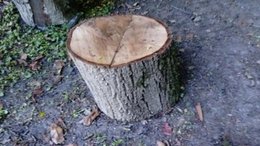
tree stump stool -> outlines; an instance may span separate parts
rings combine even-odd
[[[176,56],[176,49],[171,48],[172,39],[167,27],[162,23],[154,19],[143,16],[135,15],[119,15],[117,16],[112,16],[92,18],[82,22],[75,26],[68,34],[67,46],[69,54],[89,88],[100,110],[110,117],[114,119],[125,121],[135,121],[148,118],[158,113],[169,110],[170,106],[179,99],[179,94],[180,84],[178,74]]]

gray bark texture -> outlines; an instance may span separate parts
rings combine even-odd
[[[169,110],[172,104],[178,100],[179,96],[179,87],[180,89],[179,77],[177,69],[178,63],[176,59],[176,49],[167,49],[164,53],[154,57],[125,65],[122,67],[105,67],[87,63],[69,53],[70,56],[76,65],[80,73],[87,84],[100,110],[113,119],[124,121],[136,121],[145,119],[165,111]]]
[[[42,27],[49,25],[63,24],[63,23],[67,22],[67,20],[64,16],[62,12],[59,8],[54,2],[54,0],[12,0],[13,2],[16,6],[21,16],[25,23],[31,26],[37,26],[35,25]]]

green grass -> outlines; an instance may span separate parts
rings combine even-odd
[[[3,14],[4,14],[0,21],[0,97],[4,95],[4,91],[6,87],[11,87],[20,79],[27,79],[40,72],[41,71],[34,71],[30,69],[29,64],[32,63],[34,58],[41,55],[44,57],[42,62],[52,63],[54,60],[59,59],[66,61],[67,56],[65,43],[66,41],[66,35],[68,30],[66,24],[59,26],[49,26],[46,30],[42,31],[28,26],[21,26],[19,23],[19,14],[14,5],[11,3],[4,7]],[[98,6],[88,9],[84,12],[82,12],[84,18],[89,17],[104,15],[108,14],[112,8],[115,0],[103,0],[101,4]],[[26,61],[28,65],[21,64],[18,60],[19,60],[22,54],[27,54],[27,57]]]

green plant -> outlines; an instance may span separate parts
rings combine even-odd
[[[116,139],[118,140],[114,140],[111,144],[113,146],[118,146],[122,145],[124,141],[121,139]]]
[[[58,26],[51,26],[47,28],[43,31],[32,27],[24,26],[19,24],[19,15],[16,9],[12,3],[11,3],[4,7],[3,14],[4,14],[0,22],[0,69],[0,96],[4,96],[4,89],[7,87],[11,87],[20,79],[26,79],[31,77],[38,72],[31,68],[29,64],[35,63],[34,59],[40,56],[43,56],[43,62],[52,62],[53,60],[60,59],[66,61],[66,46],[65,46],[67,30],[68,29],[66,25]],[[102,0],[100,4],[95,7],[88,9],[84,12],[84,16],[87,17],[107,14],[112,8],[113,4],[113,0]],[[27,58],[23,60],[23,63],[20,62],[22,54],[26,54]]]
[[[90,15],[88,14],[92,14],[91,16],[99,16],[101,15],[108,14],[113,7],[115,2],[115,0],[64,0],[58,0],[54,1],[59,8],[64,12],[62,13],[66,15],[65,16],[69,18],[79,12],[83,12],[88,18]],[[94,12],[92,13],[87,13],[89,12]]]
[[[96,134],[95,137],[95,142],[93,143],[97,144],[101,144],[106,145],[106,143],[107,137],[99,133],[100,134]]]
[[[21,58],[21,54],[25,54],[29,57],[25,60],[26,64],[30,64],[33,60],[35,58],[40,55],[44,56],[47,61],[51,61],[55,59],[66,59],[65,45],[66,35],[66,31],[67,31],[65,26],[55,26],[49,27],[46,31],[42,31],[32,28],[25,26],[20,26],[18,20],[19,16],[13,4],[7,5],[3,11],[4,15],[0,22],[0,66],[1,70],[0,75],[0,92],[3,96],[3,91],[5,87],[13,85],[18,79],[23,78],[28,78],[32,76],[35,72],[30,69],[29,65],[20,64],[19,59]]]
[[[75,109],[77,110],[73,110],[72,115],[73,118],[75,118],[79,117],[80,114],[84,112],[84,110],[82,109]]]
[[[113,8],[115,3],[115,0],[103,0],[101,1],[100,2],[100,3],[94,7],[93,8],[84,10],[85,17],[89,17],[100,16],[108,14]]]

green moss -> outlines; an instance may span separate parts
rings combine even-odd
[[[143,73],[139,78],[136,83],[136,86],[137,88],[142,87],[146,88],[148,85],[146,84],[146,80],[149,79],[150,76],[148,72],[145,71],[145,69],[143,69]]]
[[[171,45],[173,46],[169,49],[167,51],[162,57],[159,62],[160,66],[160,69],[162,73],[165,78],[166,83],[164,87],[162,88],[167,89],[169,89],[169,91],[168,91],[171,98],[170,99],[171,104],[175,104],[180,99],[182,90],[182,85],[180,75],[180,59],[178,56],[178,49],[175,47],[177,46]]]

